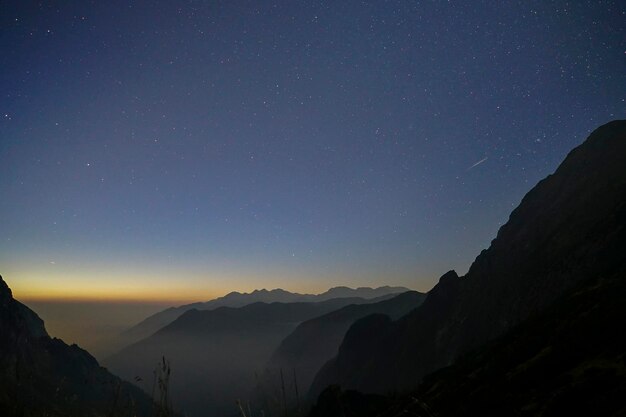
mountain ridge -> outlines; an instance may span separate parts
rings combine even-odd
[[[355,323],[347,333],[338,355],[324,366],[317,375],[310,394],[315,397],[328,385],[339,384],[345,388],[376,393],[408,390],[416,387],[423,376],[437,369],[452,364],[458,356],[502,334],[512,326],[545,307],[566,290],[593,274],[609,274],[624,263],[626,209],[626,121],[615,121],[597,128],[583,144],[572,150],[554,173],[538,183],[523,199],[487,249],[480,253],[464,278],[451,271],[443,276],[420,307],[394,323],[376,322],[378,334],[374,334],[366,323]]]
[[[365,287],[359,287],[355,289],[343,286],[337,286],[319,294],[307,294],[293,293],[280,288],[270,290],[264,289],[256,289],[249,293],[233,291],[221,297],[204,302],[197,302],[175,307],[171,307],[150,316],[123,332],[113,344],[111,350],[116,351],[147,337],[166,325],[172,322],[186,311],[193,309],[207,310],[223,306],[230,307],[241,307],[254,302],[308,302],[323,301],[332,298],[358,297],[363,298],[374,298],[388,294],[394,294],[409,291],[409,289],[402,287],[383,286],[375,288]]]

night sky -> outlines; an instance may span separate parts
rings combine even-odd
[[[402,285],[426,291],[449,268],[464,273],[476,255],[486,247],[522,197],[597,126],[624,116],[626,89],[625,6],[619,2],[483,1],[123,1],[7,1],[0,4],[0,273],[23,298],[204,299],[233,290],[282,287],[288,290],[318,292],[335,285]]]

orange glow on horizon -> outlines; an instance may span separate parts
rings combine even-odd
[[[173,296],[167,297],[162,294],[155,294],[143,296],[136,294],[113,295],[111,294],[92,294],[88,295],[82,294],[56,294],[32,292],[20,292],[18,293],[14,291],[14,296],[18,301],[29,302],[57,302],[78,303],[82,302],[97,303],[114,303],[161,304],[172,306],[188,304],[207,301],[218,297],[221,295],[213,295],[207,294],[206,297],[200,296],[195,292],[193,296],[181,294],[177,296]]]
[[[162,303],[171,305],[184,304],[201,301],[206,301],[223,295],[222,289],[210,288],[200,283],[189,283],[176,280],[167,281],[156,277],[137,276],[127,277],[93,277],[87,280],[79,276],[51,276],[47,274],[30,274],[26,276],[17,277],[8,280],[8,284],[17,300],[26,301],[92,302],[147,303]]]
[[[16,299],[26,301],[53,301],[76,302],[105,302],[109,303],[114,302],[124,303],[128,302],[137,303],[155,303],[178,304],[185,304],[213,299],[222,295],[221,293],[210,291],[195,291],[187,289],[159,288],[154,288],[151,290],[141,289],[137,290],[105,288],[95,290],[91,288],[32,288],[22,288],[21,286],[13,289],[13,294]]]
[[[28,272],[24,269],[9,272],[4,277],[17,300],[26,301],[70,302],[133,303],[155,303],[171,305],[179,305],[212,300],[233,291],[244,292],[251,292],[258,289],[271,289],[281,288],[287,291],[305,294],[318,294],[326,291],[331,287],[343,285],[351,287],[363,286],[402,285],[394,283],[399,280],[391,279],[386,282],[356,283],[353,277],[336,278],[298,275],[297,279],[291,273],[267,273],[263,274],[239,273],[232,271],[216,271],[212,273],[203,273],[184,271],[174,272],[170,271],[112,270],[103,268],[94,270],[58,270],[54,272],[32,268]]]
[[[36,280],[25,282],[21,280],[9,282],[15,299],[23,301],[74,302],[129,303],[149,303],[177,305],[208,301],[224,295],[232,291],[249,292],[259,289],[283,288],[289,291],[303,293],[319,293],[325,290],[304,287],[295,289],[279,285],[270,287],[264,286],[243,289],[239,286],[227,288],[208,288],[198,283],[194,286],[190,286],[186,283],[172,282],[165,285],[161,282],[147,282],[142,280],[132,279],[125,280],[125,284],[118,282],[86,282],[81,280],[67,279],[61,280],[54,280],[54,285]]]
[[[287,291],[305,294],[320,294],[328,289],[309,289],[305,288],[295,289],[282,286],[264,286],[247,289],[233,288],[216,290],[181,288],[167,288],[152,286],[152,291],[145,288],[94,288],[85,286],[79,287],[52,287],[36,288],[17,285],[12,288],[14,299],[25,301],[83,302],[122,303],[160,303],[172,305],[182,305],[197,302],[205,302],[225,295],[231,292],[236,291],[243,293],[248,293],[256,290],[281,288]]]

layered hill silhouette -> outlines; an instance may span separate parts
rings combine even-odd
[[[232,292],[224,296],[205,302],[194,303],[170,308],[154,314],[122,333],[118,339],[112,342],[118,350],[146,338],[175,320],[187,311],[194,309],[201,310],[210,310],[221,307],[239,307],[258,302],[270,303],[277,302],[287,303],[300,302],[319,302],[337,298],[347,298],[352,297],[370,299],[409,291],[409,288],[384,286],[376,288],[361,287],[354,289],[346,287],[334,287],[321,294],[302,294],[289,292],[282,289],[267,290],[263,289],[248,293]]]
[[[235,412],[234,404],[237,399],[247,398],[255,385],[255,372],[260,372],[282,340],[302,322],[352,304],[374,303],[394,296],[390,294],[373,299],[355,298],[335,298],[322,302],[272,303],[253,303],[239,308],[223,307],[212,310],[189,310],[174,321],[149,337],[127,348],[105,360],[105,364],[119,375],[131,381],[138,377],[144,381],[138,384],[146,390],[150,389],[150,374],[163,355],[170,360],[173,371],[171,383],[172,398],[178,410],[191,416],[229,415]]]
[[[146,416],[151,415],[153,408],[152,401],[141,390],[111,374],[105,369],[88,353],[75,345],[69,346],[60,340],[49,336],[41,319],[30,309],[13,298],[11,290],[0,276],[0,415],[4,417],[17,416]]]
[[[626,121],[614,121],[595,130],[585,142],[570,153],[554,173],[537,184],[524,198],[488,248],[478,256],[464,277],[458,277],[454,271],[447,272],[429,293],[421,306],[402,318],[394,322],[383,316],[370,316],[355,323],[348,331],[336,357],[327,363],[317,375],[311,389],[311,395],[315,396],[332,383],[368,393],[406,392],[415,389],[427,374],[451,364],[462,355],[500,336],[529,317],[539,314],[565,293],[585,281],[596,278],[618,276],[626,264],[626,135]]]
[[[278,386],[280,369],[290,374],[295,372],[299,389],[303,394],[307,392],[315,375],[323,365],[335,355],[349,327],[357,320],[372,314],[384,314],[394,321],[420,305],[425,298],[425,294],[414,291],[410,291],[398,295],[390,299],[370,304],[351,305],[301,323],[296,329],[283,340],[272,356],[267,366],[268,377],[274,386]]]

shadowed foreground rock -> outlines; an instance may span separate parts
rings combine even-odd
[[[13,298],[12,292],[0,276],[0,417],[21,416],[85,416],[90,417],[107,416],[147,416],[152,414],[153,408],[151,400],[140,390],[112,375],[105,369],[88,353],[75,345],[69,346],[59,339],[51,338],[46,332],[43,321],[31,310]]]

